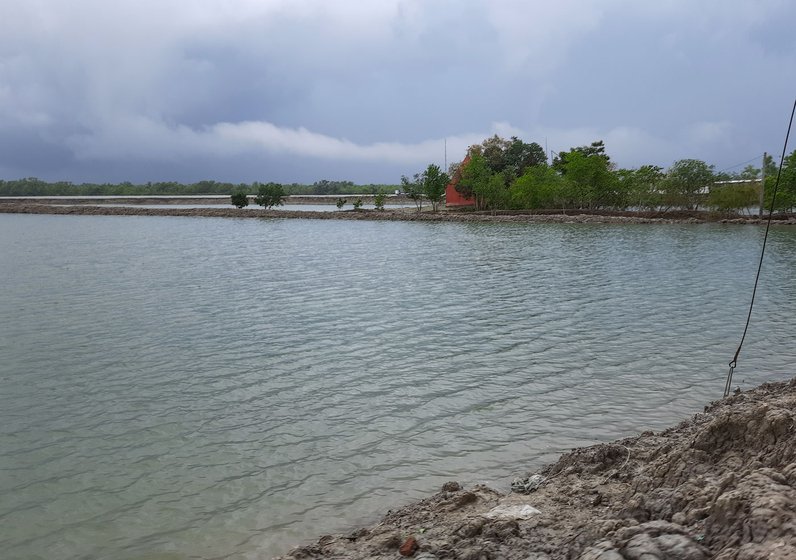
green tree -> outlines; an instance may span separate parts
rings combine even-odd
[[[739,179],[750,180],[758,179],[760,176],[761,169],[749,164],[742,170],[738,176]]]
[[[352,203],[353,205],[354,210],[356,210],[360,209],[363,204],[363,202],[361,197],[359,197]]]
[[[349,181],[333,181],[325,179],[324,180],[316,181],[311,187],[312,192],[310,194],[324,195],[339,194],[350,194],[354,193],[355,189],[353,182]]]
[[[435,164],[430,164],[422,175],[422,187],[423,193],[432,205],[432,212],[437,212],[440,204],[444,196],[446,188],[449,182],[449,178],[447,174],[441,171],[440,167]]]
[[[757,184],[743,183],[735,184],[713,185],[710,190],[707,201],[708,205],[716,210],[727,213],[732,213],[758,205],[759,199],[759,192]]]
[[[563,176],[568,184],[568,190],[572,203],[581,208],[600,208],[610,206],[615,206],[619,198],[616,189],[618,183],[617,177],[611,172],[609,158],[599,155],[588,156],[578,151],[574,151],[567,156],[563,168],[564,172]]]
[[[566,165],[570,159],[576,154],[586,157],[595,157],[604,158],[609,168],[611,168],[611,163],[610,158],[606,152],[604,143],[601,139],[592,143],[588,146],[573,147],[567,152],[559,152],[553,160],[552,166],[562,174],[566,174]]]
[[[242,191],[238,191],[231,195],[231,204],[239,208],[243,208],[249,205],[249,201],[247,193]]]
[[[777,191],[774,210],[793,212],[796,207],[796,150],[786,157],[783,163],[782,171],[779,175],[779,184]],[[770,175],[766,175],[765,207],[770,209],[778,172],[776,170]]]
[[[264,209],[268,209],[275,206],[279,206],[283,205],[283,199],[285,195],[282,185],[277,183],[270,182],[266,184],[255,184],[258,189],[257,194],[254,200],[256,204],[263,206]]]
[[[564,180],[554,169],[545,165],[535,165],[527,168],[524,174],[513,182],[510,188],[511,203],[514,208],[529,209],[553,208],[559,206],[562,199],[563,186]]]
[[[379,193],[374,196],[374,205],[376,210],[383,211],[384,209],[386,198],[386,194],[382,193]]]
[[[421,174],[415,174],[411,180],[408,177],[401,175],[401,184],[402,190],[406,195],[406,196],[414,201],[418,212],[422,212],[423,186],[423,180]]]
[[[508,163],[507,158],[507,153],[512,143],[496,134],[491,137],[484,140],[481,145],[481,154],[485,159],[487,165],[493,174],[503,172],[506,168]]]
[[[547,164],[547,158],[544,150],[538,143],[526,143],[515,136],[512,136],[505,153],[505,172],[509,177],[510,181],[524,174],[529,167],[542,166]]]
[[[637,169],[621,169],[614,172],[617,182],[617,207],[624,208],[634,208],[638,210],[654,210],[659,207],[661,198],[661,185],[665,175],[661,167],[653,165],[644,165]]]
[[[338,198],[336,202],[336,206],[338,209],[342,209],[347,202],[347,200],[342,198]]]
[[[484,209],[486,206],[485,194],[489,192],[489,183],[493,174],[488,166],[486,158],[479,153],[475,152],[470,155],[466,163],[461,167],[461,179],[456,188],[463,196],[475,198],[477,209]]]
[[[668,170],[662,185],[665,208],[678,207],[690,210],[697,210],[702,202],[706,199],[707,194],[714,181],[713,166],[708,164],[703,161],[694,159],[684,159],[675,162]]]
[[[481,201],[481,208],[491,210],[494,215],[497,209],[507,208],[509,199],[509,193],[503,173],[496,173],[490,175],[485,183],[480,184],[478,190],[475,191],[477,196]]]

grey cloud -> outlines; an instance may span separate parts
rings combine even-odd
[[[0,155],[0,168],[12,172],[78,181],[105,173],[110,181],[162,173],[164,179],[211,178],[230,180],[267,174],[275,180],[312,181],[332,174],[361,181],[393,181],[441,158],[439,146],[447,136],[450,162],[461,157],[468,144],[499,130],[562,149],[603,138],[614,160],[628,167],[652,162],[664,166],[681,157],[697,157],[723,167],[777,148],[796,80],[796,44],[786,22],[796,20],[796,8],[782,1],[727,1],[644,3],[616,0],[598,3],[572,0],[543,4],[511,0],[336,2],[313,0],[223,1],[152,0],[113,2],[44,0],[0,10],[0,128],[0,141],[10,148]]]

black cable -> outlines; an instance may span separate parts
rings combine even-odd
[[[755,300],[756,291],[758,286],[768,236],[773,214],[781,174],[787,149],[788,141],[796,109],[796,101],[795,99],[786,135],[771,202],[763,243],[756,276],[748,314],[745,327],[740,342],[732,360],[729,364],[729,371],[725,386],[724,395],[725,399],[729,394],[731,389],[733,373],[748,330]]]

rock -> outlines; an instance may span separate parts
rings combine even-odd
[[[377,550],[393,550],[401,545],[402,541],[400,537],[397,533],[392,532],[379,536],[373,540],[374,548]]]
[[[483,528],[482,533],[485,539],[496,541],[505,541],[511,537],[518,535],[519,531],[519,527],[516,521],[512,519],[499,519],[490,523]]]
[[[453,503],[452,506],[453,509],[457,509],[465,506],[475,502],[478,500],[478,496],[472,492],[466,492],[459,495]]]
[[[288,557],[305,560],[394,558],[406,535],[427,529],[412,558],[427,560],[658,560],[755,560],[759,558],[796,559],[796,379],[788,382],[769,384],[711,404],[702,412],[664,431],[576,450],[541,471],[549,476],[533,495],[534,506],[517,494],[506,495],[478,484],[466,492],[456,483],[448,483],[434,496],[392,512],[371,529],[306,547]],[[606,482],[609,474],[619,472],[622,480]]]
[[[459,560],[489,560],[489,555],[487,551],[481,548],[475,547],[457,551],[457,556],[455,557]]]
[[[621,552],[629,560],[651,560],[664,558],[654,539],[648,533],[641,533],[631,538]]]
[[[409,557],[414,555],[418,548],[418,544],[416,539],[411,536],[399,547],[399,554],[406,557]]]
[[[546,480],[546,478],[540,474],[536,474],[525,478],[516,478],[511,484],[512,491],[516,493],[528,494],[533,492],[539,488]]]
[[[458,482],[454,481],[450,481],[443,484],[441,491],[446,492],[455,492],[460,491],[462,487]]]
[[[529,519],[535,515],[541,514],[541,511],[528,504],[520,504],[516,505],[500,505],[493,508],[484,514],[484,517],[491,519],[524,520]]]
[[[610,541],[602,541],[584,550],[582,554],[578,558],[578,560],[624,560],[623,556],[613,547]]]
[[[485,523],[484,518],[476,518],[467,521],[458,528],[456,529],[455,534],[463,538],[471,538],[480,534]]]
[[[667,560],[702,560],[707,558],[706,551],[689,537],[684,535],[674,534],[664,534],[654,538],[658,547],[662,552]]]

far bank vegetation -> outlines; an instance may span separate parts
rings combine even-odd
[[[543,148],[537,143],[526,143],[516,137],[506,140],[496,135],[468,148],[465,160],[450,167],[449,172],[457,191],[463,196],[474,200],[475,208],[482,211],[580,209],[588,210],[639,211],[709,210],[727,213],[750,212],[759,205],[761,169],[749,164],[739,172],[716,171],[712,165],[697,159],[676,160],[667,170],[655,165],[644,165],[635,169],[618,168],[607,153],[602,140],[557,153],[549,162]],[[792,212],[796,206],[796,150],[785,159],[774,210]],[[769,208],[778,169],[770,155],[765,158],[765,207]]]

